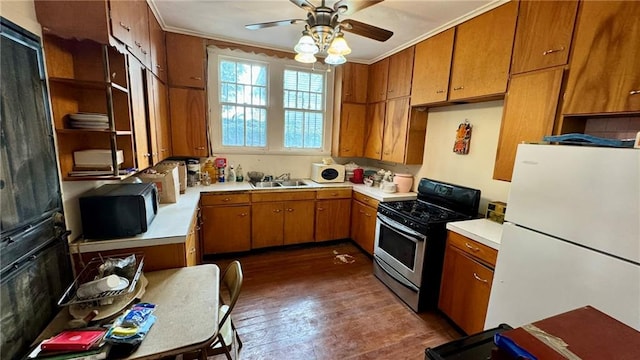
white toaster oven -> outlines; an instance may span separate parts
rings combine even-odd
[[[344,165],[334,164],[312,163],[311,179],[318,183],[344,182],[345,178],[345,169]]]

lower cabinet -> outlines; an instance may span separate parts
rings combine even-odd
[[[195,213],[193,217],[185,243],[186,259],[186,266],[194,266],[200,263],[201,256],[201,252],[199,248],[200,213],[200,209],[198,208]]]
[[[330,190],[318,190],[315,212],[315,241],[318,242],[350,238],[351,204],[351,189],[332,189]]]
[[[201,198],[201,214],[202,218],[201,241],[203,250],[203,254],[215,254],[246,251],[251,250],[251,207],[249,203],[250,199],[248,193],[242,193],[240,194],[203,194]]]
[[[300,243],[313,242],[314,236],[315,192],[306,191],[304,192],[260,192],[252,194],[251,242],[251,249]]]
[[[497,251],[456,233],[449,231],[446,245],[440,294],[438,306],[455,324],[468,334],[476,333],[483,330],[497,255]]]
[[[351,210],[351,239],[357,243],[362,249],[372,255],[374,250],[376,223],[376,217],[378,201],[367,196],[354,192]]]

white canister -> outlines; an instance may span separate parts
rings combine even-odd
[[[396,173],[393,178],[393,182],[397,185],[397,192],[404,193],[410,192],[413,184],[413,175],[409,174],[404,174]]]

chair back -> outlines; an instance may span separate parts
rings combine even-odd
[[[238,299],[243,281],[243,274],[241,265],[239,261],[235,260],[227,266],[222,276],[220,287],[220,301],[221,305],[227,305],[228,309],[225,313],[223,317],[218,320],[221,327],[230,315]]]

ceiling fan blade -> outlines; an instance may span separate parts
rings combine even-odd
[[[310,3],[306,0],[290,0],[292,3],[301,8],[307,11],[311,11],[315,10],[315,6]]]
[[[306,20],[300,19],[287,19],[289,20],[285,20],[268,22],[253,24],[245,25],[245,29],[246,28],[250,30],[257,30],[259,29],[272,27],[289,25],[306,22]]]
[[[365,37],[373,39],[378,41],[383,42],[387,40],[393,35],[393,31],[386,30],[375,26],[360,22],[350,19],[348,19],[341,22],[340,24],[343,30]]]
[[[341,0],[334,4],[334,9],[342,15],[347,16],[352,14],[358,11],[374,5],[385,0]]]

